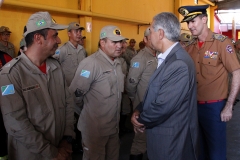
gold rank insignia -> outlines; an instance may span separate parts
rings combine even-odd
[[[179,8],[179,10],[178,10],[181,15],[185,17],[186,16],[187,16],[189,12],[188,11],[186,8]]]
[[[222,42],[228,37],[220,34],[215,34],[214,33],[213,38],[218,40]]]

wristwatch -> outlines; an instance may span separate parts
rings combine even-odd
[[[73,139],[72,136],[63,136],[64,141],[65,140],[70,144],[72,144]]]

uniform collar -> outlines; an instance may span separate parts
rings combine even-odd
[[[7,42],[7,46],[5,46],[1,41],[0,44],[0,48],[5,48],[9,49],[13,48],[13,44],[11,42]]]
[[[156,54],[152,53],[152,52],[149,48],[145,46],[145,48],[144,48],[147,52],[148,53],[154,57],[156,57]]]
[[[205,42],[210,41],[214,41],[214,34],[209,28],[208,30],[208,35],[205,41]]]
[[[30,71],[35,74],[43,74],[36,65],[32,63],[28,57],[24,54],[22,54],[18,57],[22,59],[23,59],[24,62],[27,66]],[[52,71],[58,68],[53,62],[52,64],[50,58],[47,58],[46,62],[47,70],[47,74],[49,70],[53,70]]]
[[[77,49],[70,41],[66,42],[72,47],[75,49],[80,50],[83,48],[82,46],[78,44]]]
[[[214,34],[209,28],[208,30],[208,34],[205,40],[205,42],[208,42],[211,41],[209,42],[214,41],[214,37],[213,39],[214,35]],[[193,44],[197,44],[199,40],[197,39],[199,38],[195,38],[195,42],[194,40]]]
[[[120,65],[120,62],[118,58],[115,58],[114,61],[109,58],[99,47],[99,51],[101,55],[103,55],[104,58],[110,63],[112,64],[110,65],[118,64],[119,63]]]

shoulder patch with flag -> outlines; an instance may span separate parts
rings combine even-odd
[[[133,62],[132,67],[135,68],[139,68],[139,62]]]
[[[90,74],[90,71],[84,70],[82,70],[80,76],[82,76],[86,78],[89,78]]]
[[[8,84],[10,85],[2,86],[1,87],[2,96],[13,94],[15,93],[14,85],[12,84]]]
[[[59,55],[60,54],[60,50],[58,48],[55,52],[56,55]]]

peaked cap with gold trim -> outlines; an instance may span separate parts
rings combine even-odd
[[[178,11],[184,18],[181,22],[181,23],[190,21],[191,20],[198,16],[199,15],[208,13],[207,12],[207,10],[206,9],[210,6],[208,5],[198,5],[196,6],[183,6],[178,9]]]

